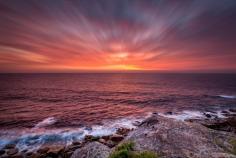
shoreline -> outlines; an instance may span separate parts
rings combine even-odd
[[[126,128],[122,127],[118,128],[115,132],[107,135],[92,135],[86,134],[83,140],[74,141],[69,145],[44,145],[36,150],[32,151],[26,149],[20,151],[15,144],[7,144],[4,148],[0,150],[0,158],[11,157],[30,157],[28,158],[35,157],[44,157],[48,156],[55,157],[61,156],[66,158],[71,156],[74,152],[74,151],[83,147],[87,144],[95,141],[100,143],[110,148],[114,148],[117,145],[122,141],[126,139],[128,134],[137,129],[155,115],[162,117],[169,120],[180,122],[185,122],[190,123],[199,124],[208,128],[209,129],[213,129],[219,131],[224,131],[235,134],[236,130],[236,120],[236,109],[229,109],[221,111],[219,116],[219,112],[199,112],[193,116],[196,118],[189,118],[188,115],[194,114],[194,111],[183,111],[181,115],[181,113],[167,112],[164,114],[159,114],[153,111],[152,115],[146,118],[142,121],[137,121],[133,122],[133,128]],[[231,120],[232,125],[228,125]]]

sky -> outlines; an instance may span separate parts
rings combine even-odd
[[[17,0],[0,0],[0,72],[69,72],[92,71],[183,71],[236,72],[236,0],[25,0],[21,1]]]

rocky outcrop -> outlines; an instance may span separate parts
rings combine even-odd
[[[85,146],[81,148],[76,150],[71,157],[72,158],[108,158],[108,157],[110,153],[111,149],[104,145],[100,143],[96,142],[92,142],[85,145]]]
[[[236,117],[232,117],[232,116],[227,118],[221,119],[223,118],[206,119],[202,120],[203,119],[190,119],[186,121],[202,124],[202,125],[212,129],[217,130],[229,132],[236,133]]]
[[[165,118],[157,115],[154,115],[143,122],[142,122],[140,126],[129,134],[125,139],[125,141],[131,141],[135,143],[135,150],[139,151],[148,150],[153,151],[160,154],[164,158],[201,158],[236,158],[233,154],[230,154],[235,152],[234,146],[232,145],[232,141],[235,141],[236,139],[235,135],[230,133],[220,131],[216,131],[205,127],[199,124],[181,121],[177,121],[172,119]]]

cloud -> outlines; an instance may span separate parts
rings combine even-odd
[[[69,68],[75,70],[104,68],[127,69],[127,64],[134,68],[158,70],[163,69],[174,70],[197,69],[201,70],[212,69],[231,69],[236,70],[236,42],[236,2],[233,0],[227,0],[223,1],[219,0],[187,0],[173,1],[151,0],[103,0],[99,1],[93,0],[67,1],[62,0],[42,1],[35,1],[27,0],[23,2],[14,0],[10,1],[0,1],[0,63],[2,67],[0,71],[10,70],[15,66],[10,64],[23,64],[28,65],[27,70],[36,71],[35,67],[42,67],[44,63],[43,71]],[[24,71],[25,67],[18,70],[15,67],[14,71]]]

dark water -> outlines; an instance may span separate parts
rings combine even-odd
[[[54,131],[48,133],[56,133],[59,129],[82,129],[80,128],[96,125],[99,127],[103,125],[104,121],[119,120],[132,117],[133,118],[143,117],[149,112],[181,111],[185,110],[196,111],[216,110],[228,108],[236,107],[236,74],[158,74],[119,73],[115,74],[0,74],[0,131],[0,145],[17,138],[10,139],[13,135],[26,136],[28,133],[35,136],[41,130],[41,136],[49,131]],[[78,133],[64,133],[66,139],[68,134],[70,139],[74,139]],[[56,138],[51,140],[50,134],[48,140],[53,142]],[[10,140],[1,138],[7,136]],[[42,143],[37,141],[32,144]],[[21,145],[27,143],[27,142],[21,142]]]

